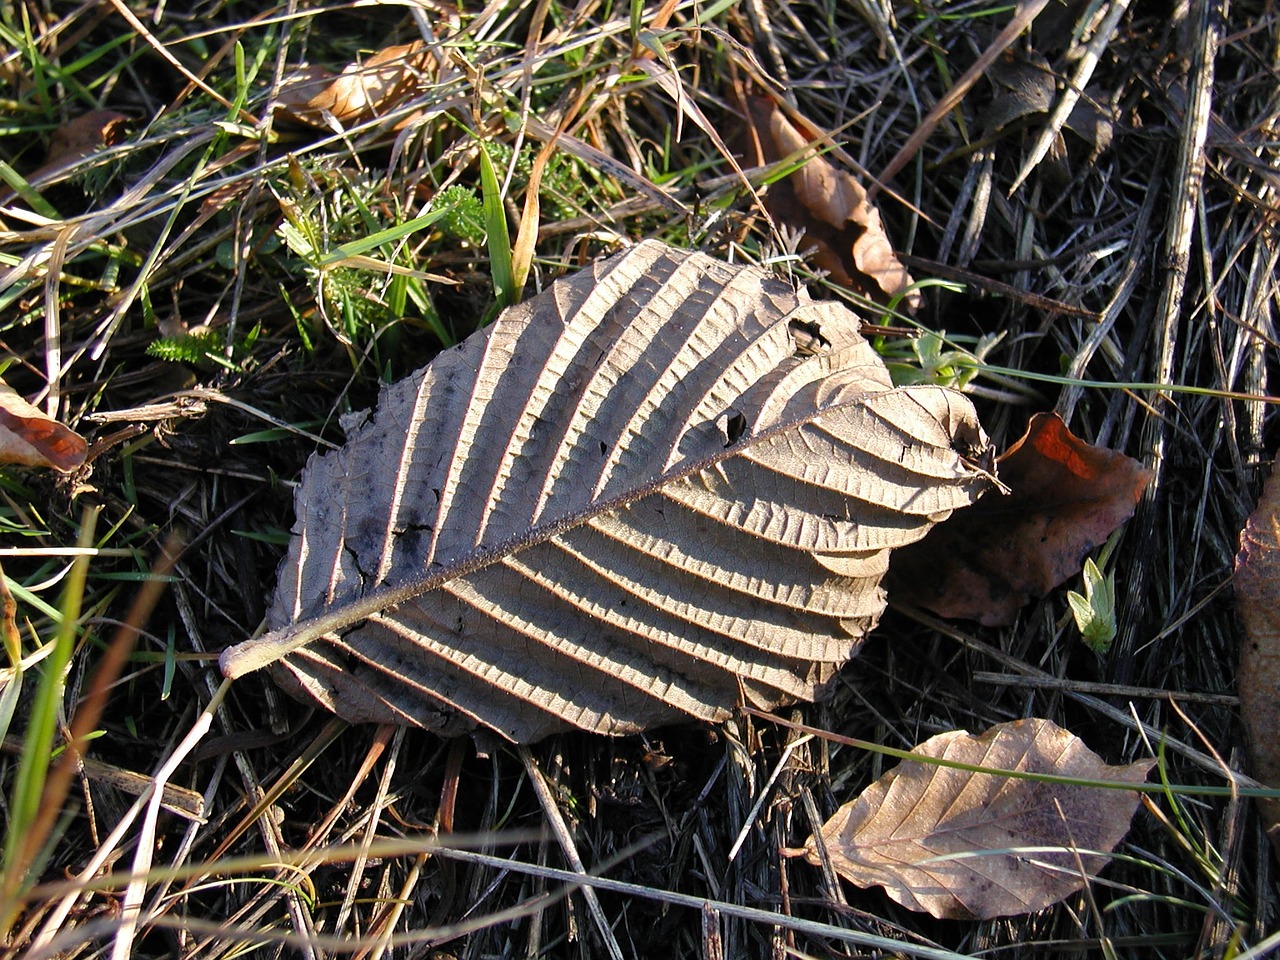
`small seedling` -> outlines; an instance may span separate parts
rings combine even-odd
[[[1084,585],[1084,595],[1074,591],[1067,593],[1067,600],[1079,630],[1086,644],[1097,653],[1106,653],[1116,635],[1114,570],[1103,574],[1091,557],[1085,563],[1083,571]]]

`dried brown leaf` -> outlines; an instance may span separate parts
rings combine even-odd
[[[1105,541],[1112,531],[1131,516],[1152,475],[1138,462],[1118,452],[1086,443],[1072,434],[1057,415],[1040,413],[1031,420],[1026,434],[998,460],[1000,479],[1010,490],[1009,496],[992,496],[932,531],[926,539],[895,553],[888,583],[891,596],[948,617],[967,618],[988,625],[1010,624],[1023,604],[1043,595],[1081,571],[1085,555]]]
[[[768,273],[647,242],[556,283],[383,394],[376,414],[352,418],[346,448],[311,460],[296,496],[298,520],[268,620],[273,633],[225,652],[222,670],[231,677],[278,660],[274,674],[285,686],[349,719],[413,724],[455,734],[481,725],[519,742],[569,727],[620,735],[689,717],[720,721],[742,701],[762,707],[819,696],[884,610],[880,583],[890,550],[976,498],[988,483],[956,450],[987,446],[967,398],[935,387],[895,390],[879,357],[857,333],[857,318],[836,303],[816,303]]]
[[[882,300],[903,294],[913,280],[898,258],[885,231],[878,208],[869,200],[865,189],[848,173],[839,169],[824,157],[815,155],[784,181],[772,184],[764,200],[770,214],[785,224],[804,230],[807,243],[815,246],[814,263],[842,285]],[[747,110],[761,153],[758,162],[771,164],[813,146],[817,135],[800,131],[784,116],[774,101],[762,96],[747,99]],[[909,297],[908,305],[914,307],[919,297]]]
[[[51,136],[44,166],[63,165],[93,154],[103,148],[120,142],[126,131],[128,116],[117,111],[103,109],[89,111],[59,127]]]
[[[87,444],[79,435],[30,404],[8,385],[0,381],[0,462],[35,467],[48,467],[64,472],[70,472],[82,464],[86,456]]]
[[[347,66],[340,75],[321,67],[311,66],[301,68],[283,83],[274,106],[278,117],[322,129],[331,129],[335,121],[343,127],[350,127],[384,115],[406,100],[424,90],[434,77],[434,57],[422,41],[386,47],[367,59]]]
[[[1258,504],[1243,528],[1234,581],[1237,607],[1245,631],[1237,677],[1237,685],[1255,779],[1274,787],[1280,787],[1280,475],[1273,471]],[[1280,856],[1280,801],[1259,797],[1257,805],[1273,847]]]
[[[906,760],[844,806],[824,825],[821,834],[835,871],[859,887],[882,886],[895,902],[943,919],[988,918],[1037,912],[1078,890],[1108,862],[1110,852],[1127,831],[1139,798],[1137,792],[1016,778]],[[1143,783],[1153,763],[1145,761],[1122,766],[1108,766],[1078,738],[1047,720],[1030,719],[996,725],[978,737],[962,731],[943,732],[913,749],[912,754],[987,768],[1134,784]],[[807,860],[821,863],[813,836],[804,848]]]
[[[1105,101],[1098,90],[1089,90],[1081,100],[1077,102],[1066,122],[1066,128],[1084,140],[1090,147],[1090,155],[1095,158],[1109,148],[1114,135],[1115,119],[1112,110],[1101,106]]]
[[[126,134],[129,118],[124,114],[110,110],[93,110],[74,118],[54,131],[50,139],[44,163],[27,177],[32,184],[43,187],[82,160],[93,155],[103,149],[121,142]],[[4,190],[0,202],[13,195],[11,191]]]
[[[1027,123],[1039,128],[1041,119],[1055,126],[1042,159],[1049,159],[1048,171],[1055,179],[1064,183],[1070,179],[1071,171],[1068,165],[1068,146],[1061,130],[1069,130],[1088,144],[1090,162],[1109,147],[1113,133],[1113,122],[1109,113],[1100,106],[1099,91],[1094,90],[1077,100],[1067,117],[1055,120],[1049,115],[1059,97],[1059,80],[1048,60],[1033,48],[1021,51],[1006,51],[990,68],[987,75],[994,89],[992,100],[981,113],[981,125],[987,135],[993,136],[1007,127],[1015,129]]]
[[[1037,114],[1046,114],[1053,105],[1057,85],[1055,76],[1047,60],[1033,49],[1020,52],[1006,51],[991,66],[986,75],[995,90],[992,99],[982,114],[982,125],[986,132],[993,133],[1018,120]]]

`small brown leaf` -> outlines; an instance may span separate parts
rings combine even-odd
[[[986,76],[995,89],[993,97],[982,117],[982,124],[985,131],[993,133],[1020,119],[1038,114],[1047,113],[1052,106],[1056,91],[1056,79],[1048,61],[1033,49],[1024,53],[1007,51],[991,65]]]
[[[1026,434],[999,459],[999,477],[1011,492],[1006,496],[992,495],[932,531],[925,539],[894,553],[888,586],[891,597],[924,607],[941,616],[971,619],[990,626],[1012,623],[1020,606],[1045,594],[1080,571],[1086,554],[1105,541],[1112,531],[1131,516],[1152,475],[1141,463],[1118,452],[1086,443],[1072,434],[1057,415],[1040,413],[1031,420]]]
[[[815,246],[814,263],[842,285],[881,299],[902,295],[913,280],[901,264],[884,229],[878,209],[869,201],[865,189],[850,175],[816,154],[785,181],[771,185],[764,201],[772,216],[791,226],[804,229],[806,242]],[[750,97],[746,108],[762,154],[757,162],[774,163],[808,147],[818,139],[816,132],[805,133],[793,126],[770,98]],[[908,297],[908,306],[917,306],[918,297]]]
[[[49,417],[28,402],[9,386],[0,381],[0,462],[38,467],[49,467],[64,472],[70,472],[83,463],[87,449],[86,441],[72,430]]]
[[[52,135],[46,157],[45,166],[64,165],[92,154],[103,148],[120,142],[124,134],[128,118],[125,114],[111,110],[92,110],[60,126]]]
[[[1115,119],[1112,113],[1098,105],[1105,102],[1105,97],[1100,93],[1086,91],[1086,95],[1076,105],[1066,122],[1066,128],[1088,143],[1092,156],[1096,157],[1108,149],[1114,136]]]
[[[73,119],[60,127],[51,135],[44,163],[26,178],[34,184],[44,185],[85,158],[91,156],[104,148],[121,142],[125,135],[129,118],[124,114],[110,110],[93,110]]]
[[[1125,834],[1139,798],[1136,792],[1030,780],[969,771],[918,761],[905,761],[840,809],[822,828],[822,838],[835,870],[858,887],[883,886],[892,899],[908,908],[948,919],[988,918],[1034,912],[1052,904],[1082,888],[1109,860],[1108,854]],[[1078,738],[1044,719],[1030,719],[997,725],[978,737],[959,730],[943,733],[914,748],[912,754],[989,768],[1136,784],[1144,781],[1153,763],[1147,761],[1109,767]],[[811,863],[821,863],[815,838],[809,837],[804,854]]]
[[[284,82],[275,104],[278,116],[302,124],[328,130],[335,120],[346,128],[384,115],[401,103],[424,89],[434,76],[434,58],[421,40],[409,44],[386,47],[366,60],[347,66],[340,75],[316,66],[302,68]]]
[[[1280,786],[1280,475],[1274,472],[1265,486],[1259,503],[1242,530],[1240,551],[1237,557],[1234,583],[1238,610],[1246,633],[1241,650],[1237,684],[1255,778],[1271,786]],[[1276,852],[1280,857],[1280,800],[1258,798],[1257,805],[1266,830]]]

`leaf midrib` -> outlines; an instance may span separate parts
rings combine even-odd
[[[436,571],[426,576],[383,587],[344,602],[339,608],[232,646],[221,654],[219,664],[224,676],[233,679],[265,667],[326,634],[347,628],[373,615],[420,597],[448,582],[473,574],[515,553],[551,539],[602,514],[623,508],[770,440],[805,425],[834,410],[866,405],[879,391],[782,421],[715,453],[691,460],[630,490],[592,503],[580,509],[487,548],[480,548],[460,560],[444,564]]]

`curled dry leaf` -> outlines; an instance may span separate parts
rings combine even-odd
[[[895,554],[887,584],[892,596],[947,617],[967,618],[989,626],[1012,623],[1019,609],[1032,599],[1042,596],[1081,571],[1085,556],[1131,516],[1152,475],[1139,462],[1115,451],[1086,443],[1072,434],[1056,414],[1039,414],[1031,420],[1026,434],[998,460],[1000,478],[1010,491],[1007,496],[989,496],[981,504],[933,530],[925,540]]]
[[[48,416],[29,403],[8,385],[0,381],[0,462],[28,466],[52,468],[64,472],[70,472],[83,464],[88,447],[85,440],[69,428]]]
[[[839,169],[823,156],[814,155],[786,179],[770,186],[764,201],[771,215],[787,225],[805,230],[805,243],[815,246],[814,264],[827,271],[837,283],[881,300],[904,294],[913,279],[901,264],[885,231],[878,209],[871,203],[864,188],[849,174]],[[803,133],[786,118],[772,99],[751,96],[745,104],[759,150],[758,163],[773,163],[814,146],[816,135]],[[916,307],[919,296],[909,296],[907,306]]]
[[[1036,912],[1079,890],[1108,862],[1110,852],[1127,831],[1140,797],[1135,791],[1038,781],[959,769],[918,761],[905,761],[844,806],[822,827],[821,836],[835,870],[858,887],[883,886],[890,897],[903,906],[945,919],[988,918]],[[996,725],[978,737],[959,730],[940,734],[914,748],[912,754],[987,768],[1129,784],[1142,784],[1154,762],[1145,761],[1122,766],[1108,766],[1078,738],[1047,720],[1030,719]],[[822,862],[813,836],[803,851],[811,864]]]
[[[276,116],[308,126],[329,130],[335,121],[343,127],[350,127],[384,115],[431,83],[434,76],[434,57],[423,42],[386,47],[367,59],[347,66],[340,75],[323,68],[312,66],[302,68],[284,82],[275,103]]]
[[[1280,788],[1280,476],[1273,470],[1257,506],[1243,528],[1234,581],[1237,607],[1245,632],[1238,669],[1237,684],[1255,779]],[[1280,856],[1280,801],[1260,797],[1256,803],[1273,847]]]
[[[1052,106],[1057,89],[1057,79],[1046,58],[1034,50],[1020,51],[1009,50],[1002,54],[987,71],[987,77],[993,88],[993,98],[982,115],[982,126],[987,133],[993,133],[1020,119],[1030,116],[1047,113]]]
[[[882,362],[857,333],[857,318],[837,304],[816,303],[760,269],[736,266],[647,242],[564,279],[383,393],[376,414],[348,422],[350,441],[341,451],[312,458],[296,496],[297,522],[268,619],[272,633],[224,652],[222,670],[233,677],[275,661],[274,675],[287,688],[352,720],[413,724],[451,735],[482,726],[524,743],[568,727],[621,735],[689,717],[720,721],[742,702],[764,707],[818,696],[881,614],[888,552],[975,499],[989,482],[956,451],[987,446],[967,398],[936,387],[894,390]]]

